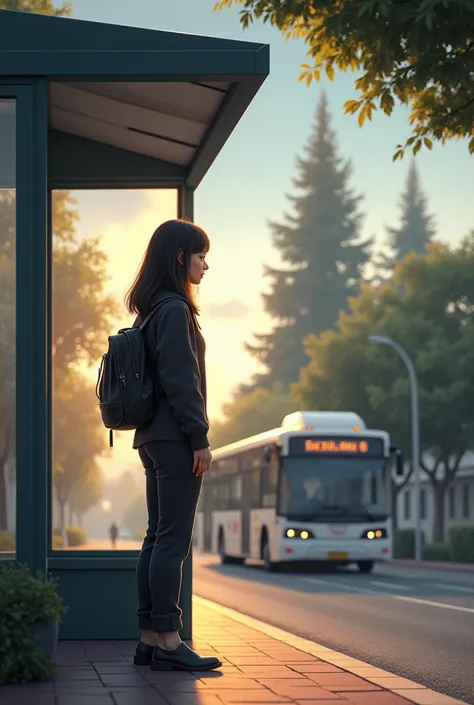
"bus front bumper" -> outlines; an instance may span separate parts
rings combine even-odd
[[[390,541],[382,539],[370,540],[365,539],[340,541],[331,540],[327,541],[317,539],[297,540],[282,540],[279,561],[316,561],[346,563],[362,561],[385,561],[392,558]]]

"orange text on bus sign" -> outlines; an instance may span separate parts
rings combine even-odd
[[[313,440],[307,439],[305,442],[305,452],[312,453],[359,453],[363,454],[368,452],[368,443],[365,441],[339,440],[341,441],[329,440]]]

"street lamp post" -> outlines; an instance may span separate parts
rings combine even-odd
[[[412,462],[415,484],[415,561],[421,561],[422,555],[422,540],[420,506],[420,466],[419,462],[420,456],[419,408],[419,393],[418,382],[415,368],[411,359],[404,348],[398,343],[388,337],[379,335],[370,335],[369,338],[371,342],[383,344],[390,346],[399,354],[406,366],[409,376],[411,392],[411,418],[412,440]]]

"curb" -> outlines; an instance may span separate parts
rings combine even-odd
[[[252,617],[246,615],[207,599],[194,595],[192,601],[201,606],[212,610],[234,621],[261,632],[267,636],[310,654],[328,663],[377,685],[394,694],[401,696],[417,705],[468,705],[468,703],[429,689],[406,678],[400,677],[386,670],[372,666],[366,662],[353,658],[312,641],[299,637],[279,628],[274,627]]]
[[[393,559],[388,561],[388,565],[414,567],[418,568],[439,569],[451,571],[468,572],[474,572],[474,563],[459,563],[441,562],[421,561],[417,561],[410,559]]]

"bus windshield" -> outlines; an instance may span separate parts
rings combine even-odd
[[[387,505],[388,499],[386,469],[386,458],[312,457],[290,457],[282,457],[282,464],[278,513],[290,519],[320,522],[337,521],[338,523],[360,521],[368,522],[385,520],[389,513]]]

